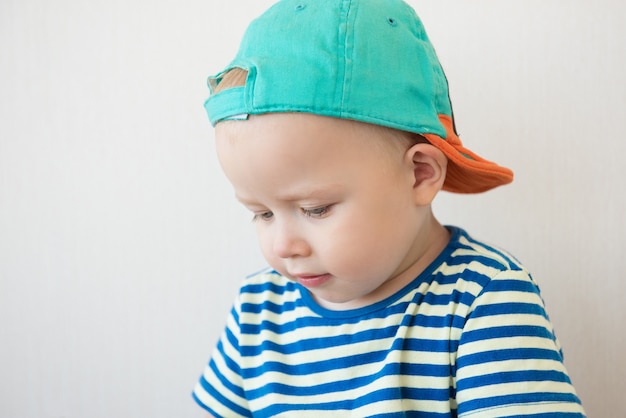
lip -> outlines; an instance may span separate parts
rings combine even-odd
[[[315,275],[305,274],[300,275],[293,275],[294,278],[302,285],[308,288],[314,288],[319,287],[323,285],[330,280],[332,276],[329,274]]]

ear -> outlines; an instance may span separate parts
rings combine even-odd
[[[437,194],[442,188],[446,177],[447,167],[447,157],[436,147],[428,143],[419,143],[412,146],[405,154],[405,160],[406,166],[412,170],[413,191],[416,204],[422,206],[431,204]]]

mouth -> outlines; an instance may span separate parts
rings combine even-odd
[[[315,275],[311,275],[306,274],[302,275],[293,275],[297,282],[304,286],[308,288],[314,288],[322,286],[330,280],[332,276],[329,274]]]

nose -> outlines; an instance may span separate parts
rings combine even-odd
[[[305,239],[295,226],[283,223],[281,223],[275,227],[273,242],[273,250],[275,255],[280,258],[305,257],[311,255],[311,248]]]

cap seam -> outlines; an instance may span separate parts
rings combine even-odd
[[[351,11],[352,1],[350,0],[343,0],[341,6],[340,21],[338,27],[337,41],[338,51],[337,63],[342,72],[342,76],[338,78],[339,86],[339,92],[338,96],[340,105],[342,109],[347,100],[346,95],[349,91],[346,85],[349,81],[348,74],[348,68],[349,40],[350,26],[349,19]]]
[[[328,116],[349,118],[358,121],[373,123],[378,122],[376,124],[410,132],[436,135],[445,141],[446,136],[445,127],[437,128],[430,128],[424,125],[419,125],[407,123],[398,123],[390,122],[387,117],[360,112],[351,112],[344,109],[333,110],[326,107],[298,107],[291,105],[275,105],[270,107],[255,107],[246,111],[252,114],[279,113],[281,112],[290,113],[308,113],[324,115]]]

